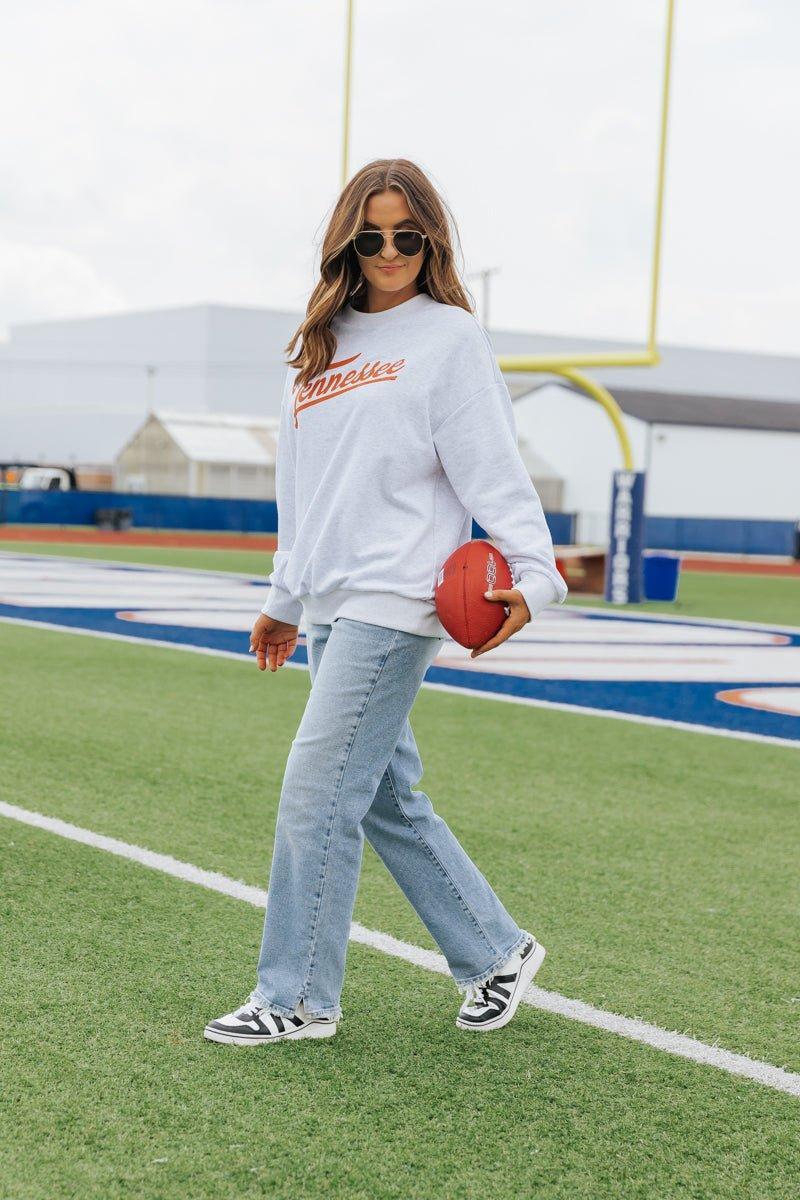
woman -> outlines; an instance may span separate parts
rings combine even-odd
[[[473,515],[511,564],[515,587],[486,595],[509,610],[499,633],[471,654],[473,658],[502,643],[547,605],[567,598],[538,496],[518,452],[511,401],[487,335],[471,311],[455,266],[446,206],[424,173],[408,159],[374,160],[352,178],[337,201],[323,243],[320,278],[289,352],[302,334],[302,349],[290,360],[282,403],[276,483],[280,530],[268,597],[250,637],[259,669],[277,670],[296,649],[300,618],[304,614],[312,689],[289,755],[282,784],[256,987],[242,1006],[205,1026],[208,1040],[249,1045],[336,1034],[350,925],[366,836],[438,943],[464,1000],[455,1022],[462,1029],[486,1031],[506,1025],[544,957],[544,948],[515,922],[424,793],[413,788],[423,772],[408,715],[420,686],[446,635],[436,615],[433,585],[448,555],[471,537]]]

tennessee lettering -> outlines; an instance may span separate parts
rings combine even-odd
[[[345,393],[370,384],[396,380],[405,363],[406,359],[400,359],[393,362],[383,362],[379,360],[364,363],[360,368],[345,369],[361,357],[360,353],[348,358],[331,363],[325,373],[311,380],[301,388],[295,388],[293,411],[295,428],[298,428],[298,415],[300,411]]]

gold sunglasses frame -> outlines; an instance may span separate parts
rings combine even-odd
[[[385,248],[388,240],[387,235],[383,230],[373,230],[361,230],[349,240],[353,243],[356,254],[362,258],[374,258],[381,254]],[[379,233],[383,239],[382,245],[374,255],[364,255],[359,252],[354,244],[356,239],[361,233],[377,234]],[[423,245],[417,253],[421,253],[424,249],[424,241],[430,236],[415,229],[399,229],[390,231],[388,236],[392,238],[392,244],[394,247],[394,235],[406,232],[416,232],[423,240]],[[398,253],[405,257],[412,257],[416,255],[404,255],[398,249]]]

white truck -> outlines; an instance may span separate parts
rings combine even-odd
[[[52,491],[57,490],[64,491],[73,490],[75,486],[74,474],[72,474],[64,468],[40,466],[31,466],[23,469],[19,479],[18,485],[20,489],[38,489]]]

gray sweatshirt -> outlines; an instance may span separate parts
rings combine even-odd
[[[331,623],[337,615],[428,636],[447,637],[435,611],[434,584],[447,557],[471,537],[473,516],[509,562],[514,580],[534,618],[548,603],[565,601],[567,586],[555,565],[552,542],[538,495],[519,453],[512,403],[487,334],[473,314],[422,293],[384,312],[360,312],[347,305],[331,322],[338,346],[329,368],[297,390],[295,368],[288,368],[282,401],[276,468],[278,543],[263,613],[283,622]]]

